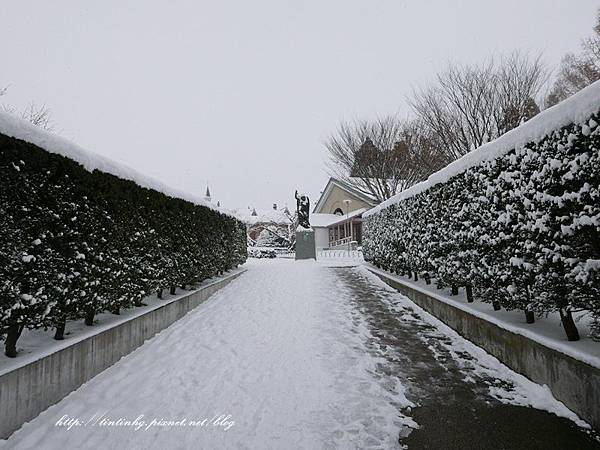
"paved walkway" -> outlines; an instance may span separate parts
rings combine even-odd
[[[519,376],[424,313],[360,268],[328,267],[316,263],[278,260],[249,262],[249,270],[194,311],[39,416],[3,443],[7,449],[308,449],[401,448],[401,444],[416,449],[575,449],[600,448],[593,436],[568,419],[537,409],[517,405],[534,405],[567,416],[573,416],[544,389]]]
[[[400,295],[381,285],[374,287],[373,280],[360,275],[357,270],[337,269],[337,275],[352,287],[355,294],[352,298],[356,313],[365,318],[372,336],[368,352],[381,356],[386,361],[379,368],[379,373],[396,375],[407,388],[406,396],[417,404],[409,414],[420,426],[401,442],[411,449],[567,449],[598,449],[600,445],[596,439],[569,420],[535,408],[514,405],[532,403],[537,406],[553,408],[549,400],[537,401],[541,388],[503,366],[492,357],[462,338]]]

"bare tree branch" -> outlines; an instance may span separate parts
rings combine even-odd
[[[436,84],[413,92],[408,101],[419,121],[429,130],[425,133],[438,143],[442,159],[450,161],[457,159],[474,149],[508,131],[539,112],[535,101],[547,79],[547,72],[539,56],[533,59],[516,51],[511,55],[476,66],[449,65],[447,69],[438,75]]]
[[[585,87],[600,79],[600,8],[596,14],[596,24],[594,27],[594,35],[590,38],[583,40],[581,44],[581,53],[577,54],[569,53],[563,58],[555,81],[546,100],[546,106],[552,106],[579,91]]]
[[[50,131],[54,131],[54,123],[53,123],[51,110],[44,104],[42,105],[38,105],[34,102],[30,102],[28,106],[20,113],[18,113],[17,108],[8,104],[2,104],[1,107],[3,111],[16,115],[45,130]],[[6,94],[8,90],[8,86],[0,88],[0,97]]]
[[[583,40],[581,45],[582,49],[581,54],[567,54],[563,59],[556,79],[549,94],[546,99],[546,105],[551,106],[561,101],[577,92],[592,83],[600,79],[600,10],[598,10],[594,30],[595,34],[590,38]]]
[[[46,105],[37,105],[33,102],[31,102],[26,109],[22,112],[21,117],[26,120],[35,125],[45,130],[49,131],[53,131],[54,125],[51,116],[52,116],[51,111]]]
[[[416,123],[402,120],[395,116],[386,116],[370,121],[358,119],[350,122],[341,122],[336,132],[327,139],[325,144],[330,156],[330,174],[345,181],[361,192],[381,201],[385,200],[400,191],[424,179],[440,166],[440,162],[435,160],[439,155],[433,149],[431,141],[418,134],[424,129]]]

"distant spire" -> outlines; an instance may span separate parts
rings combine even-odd
[[[217,201],[217,207],[218,207],[222,206],[220,205],[220,201]]]
[[[253,207],[252,214],[250,215],[254,216],[257,216],[258,215],[255,209]]]
[[[211,201],[211,196],[210,191],[208,185],[207,186],[205,196],[205,200],[209,202]]]

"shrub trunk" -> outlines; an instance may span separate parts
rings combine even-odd
[[[93,308],[89,307],[85,312],[84,323],[88,326],[92,326],[94,321],[95,311]]]
[[[528,303],[525,309],[526,323],[530,324],[535,322],[535,317],[533,309],[531,303]],[[528,302],[532,301],[531,300],[530,286],[526,284],[525,288],[525,292]]]
[[[470,304],[471,303],[474,301],[473,298],[473,292],[472,285],[469,284],[465,286],[467,300]]]
[[[526,323],[531,324],[535,322],[535,316],[533,311],[529,309],[526,309],[525,312]]]
[[[566,310],[563,308],[559,309],[562,324],[566,334],[569,341],[578,341],[580,338],[578,330],[575,324],[570,310]]]
[[[5,345],[5,356],[13,358],[17,356],[16,344],[23,330],[23,326],[16,324],[14,325],[10,325],[6,336]]]
[[[54,339],[57,340],[63,340],[64,338],[64,334],[66,326],[66,321],[64,318],[56,322]]]

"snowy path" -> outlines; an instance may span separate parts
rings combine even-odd
[[[209,299],[210,300],[29,423],[2,444],[8,449],[258,449],[399,448],[398,437],[409,435],[404,441],[411,448],[449,448],[469,434],[474,435],[473,444],[456,448],[516,448],[529,440],[514,440],[506,426],[519,427],[534,435],[549,428],[551,438],[527,448],[558,448],[561,436],[569,440],[571,448],[593,448],[597,443],[571,421],[545,412],[512,404],[534,405],[577,420],[573,414],[552,398],[547,391],[512,372],[380,283],[377,278],[358,268],[331,268],[312,262],[279,260],[249,262],[249,271]],[[55,425],[64,415],[82,422],[70,428]],[[160,426],[151,420],[186,421],[180,426]],[[106,425],[121,418],[141,426]],[[498,445],[479,446],[496,432]]]

